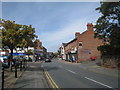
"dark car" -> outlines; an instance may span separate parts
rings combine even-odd
[[[51,59],[49,55],[46,55],[45,62],[51,62]]]
[[[46,58],[45,61],[46,62],[51,62],[51,59],[50,58]]]
[[[9,66],[9,64],[6,56],[0,56],[0,62],[4,68],[8,68]]]
[[[19,57],[14,57],[13,60],[13,66],[16,64],[18,67],[20,64],[20,62],[21,58]]]

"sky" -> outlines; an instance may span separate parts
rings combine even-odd
[[[16,23],[24,25],[31,25],[35,28],[36,32],[36,34],[42,43],[44,47],[46,47],[49,52],[56,52],[61,45],[63,43],[67,43],[73,39],[75,38],[75,32],[79,32],[81,33],[83,32],[88,28],[86,27],[87,23],[91,23],[95,24],[97,20],[100,16],[100,13],[94,9],[100,6],[100,3],[98,2],[2,2],[2,18],[6,20],[16,21]]]

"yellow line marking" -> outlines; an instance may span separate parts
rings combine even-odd
[[[52,78],[51,77],[49,73],[47,72],[48,75],[55,86],[57,88],[59,88]]]
[[[55,88],[53,84],[49,78],[46,72],[45,71],[46,76],[50,83],[53,89],[54,88]]]
[[[59,89],[57,90],[61,90],[60,89],[54,81],[50,75],[47,71],[48,70],[44,69],[45,71],[46,76],[50,83],[52,87],[53,88],[55,89],[53,90]]]

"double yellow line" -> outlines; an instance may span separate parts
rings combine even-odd
[[[44,73],[49,82],[54,90],[57,90],[55,89],[59,90],[60,90],[60,89],[56,83],[55,82],[47,71],[48,70],[44,69]]]

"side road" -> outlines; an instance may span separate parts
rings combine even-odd
[[[111,69],[100,66],[100,60],[92,61],[88,61],[80,63],[74,63],[63,60],[59,60],[58,58],[59,61],[66,64],[70,64],[75,65],[85,70],[90,70],[90,71],[98,73],[107,75],[115,77],[119,77],[120,79],[119,73],[120,75],[120,70],[115,69]]]

